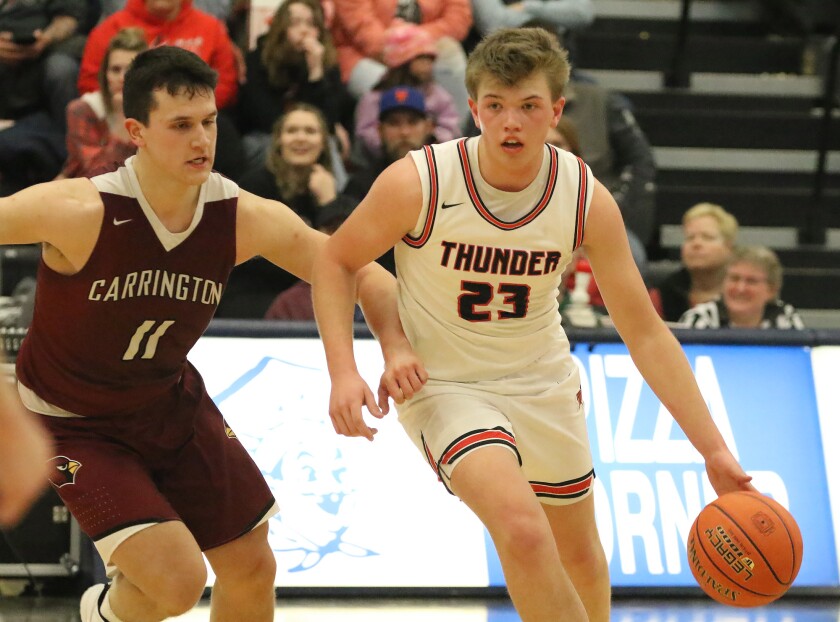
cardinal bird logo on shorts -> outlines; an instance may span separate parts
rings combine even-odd
[[[237,435],[236,434],[226,421],[224,423],[226,436],[231,439],[237,439]]]
[[[49,461],[52,468],[49,477],[52,484],[58,488],[75,483],[76,473],[82,465],[79,461],[74,460],[65,456],[56,456]]]

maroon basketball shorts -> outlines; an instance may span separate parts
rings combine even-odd
[[[120,543],[139,530],[166,521],[181,520],[191,532],[202,550],[214,548],[245,534],[277,511],[274,498],[259,469],[227,424],[197,376],[178,396],[166,411],[149,409],[128,415],[98,418],[41,417],[55,439],[55,455],[50,479],[62,499],[85,533],[92,537],[107,566],[113,552]]]

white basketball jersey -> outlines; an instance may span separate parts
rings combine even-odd
[[[493,380],[514,373],[555,347],[569,347],[560,323],[557,296],[562,273],[582,239],[593,188],[593,178],[586,164],[572,154],[547,145],[542,168],[533,182],[521,192],[506,192],[493,188],[481,178],[478,163],[478,137],[432,145],[411,153],[421,178],[424,205],[416,227],[394,247],[399,286],[399,312],[406,334],[433,379],[461,381]]]

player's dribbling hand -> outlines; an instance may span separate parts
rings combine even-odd
[[[705,463],[707,474],[714,489],[719,496],[731,492],[740,490],[757,491],[751,483],[752,477],[746,473],[728,449],[724,449],[708,456]]]
[[[351,437],[363,437],[372,441],[378,429],[367,426],[364,421],[362,413],[362,406],[366,407],[370,413],[376,417],[381,418],[383,414],[377,405],[375,397],[370,389],[358,373],[352,372],[333,379],[330,399],[329,412],[335,431],[339,434]]]
[[[412,398],[417,392],[421,390],[428,379],[428,375],[422,362],[409,346],[389,353],[385,358],[385,369],[380,380],[378,392],[378,404],[384,414],[389,413],[389,396],[396,404],[401,404],[405,401]]]

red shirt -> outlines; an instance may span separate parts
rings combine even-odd
[[[194,8],[191,0],[183,0],[179,14],[172,21],[165,21],[148,13],[143,0],[128,0],[125,7],[105,19],[90,32],[83,54],[78,81],[79,93],[91,92],[99,89],[97,76],[111,38],[122,28],[139,27],[146,31],[149,46],[171,45],[184,48],[195,53],[219,73],[216,95],[217,107],[223,108],[234,102],[238,88],[237,73],[233,46],[224,23],[215,17]]]

